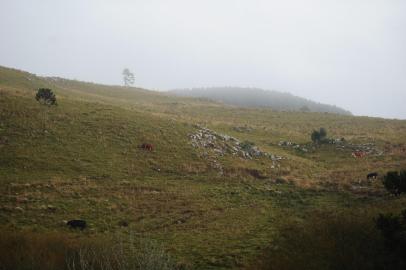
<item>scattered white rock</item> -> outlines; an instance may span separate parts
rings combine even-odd
[[[290,147],[297,150],[301,150],[303,152],[308,152],[308,150],[305,146],[289,141],[280,141],[278,144],[279,146],[284,147]]]
[[[377,149],[374,143],[353,144],[348,142],[343,138],[331,138],[327,140],[327,143],[330,144],[336,145],[336,149],[342,151],[351,150],[349,151],[356,152],[362,152],[366,154],[367,155],[382,156],[385,152],[378,149]],[[287,147],[295,149],[300,150],[303,152],[307,152],[310,150],[305,146],[307,145],[302,145],[289,141],[281,141],[277,144],[282,147]]]
[[[245,142],[241,142],[237,139],[231,136],[217,133],[207,128],[203,127],[199,127],[199,128],[195,133],[188,135],[191,141],[191,145],[196,148],[205,148],[212,149],[212,152],[219,156],[223,156],[229,154],[241,157],[245,159],[250,159],[263,156],[268,157],[274,161],[277,161],[283,159],[282,157],[278,156],[265,152],[261,151],[258,147]]]

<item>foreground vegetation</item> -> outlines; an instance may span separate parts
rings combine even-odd
[[[54,257],[56,269],[67,269],[65,254],[78,254],[83,245],[102,252],[120,244],[127,262],[149,252],[147,248],[134,244],[128,239],[145,239],[157,246],[162,258],[170,258],[170,267],[192,269],[227,269],[231,268],[298,269],[300,261],[310,263],[314,269],[335,269],[345,264],[371,269],[358,266],[369,258],[373,262],[386,258],[384,241],[374,222],[379,213],[400,212],[405,206],[405,196],[389,196],[380,180],[366,180],[367,173],[377,171],[380,177],[386,172],[405,168],[406,121],[314,113],[275,112],[268,109],[243,109],[203,100],[170,96],[140,89],[105,86],[53,78],[42,78],[26,73],[0,67],[0,219],[1,233],[0,262],[7,266],[14,265],[16,269],[30,269],[26,264],[39,263],[30,268],[45,269],[48,256]],[[246,144],[284,158],[276,161],[264,156],[247,159],[225,153],[219,154],[209,148],[195,148],[188,137],[203,126],[220,133],[235,137]],[[324,126],[330,138],[345,138],[346,143],[342,149],[333,144],[312,144],[310,133]],[[59,106],[45,106],[34,100],[38,88],[53,89]],[[372,154],[362,158],[353,158],[351,145],[370,144],[384,154]],[[83,231],[70,230],[65,223],[73,218],[87,220],[88,228]],[[300,143],[300,148],[281,146],[280,141]],[[139,146],[145,143],[153,144],[153,151],[146,151]],[[366,251],[364,243],[372,243]],[[55,241],[62,244],[53,248]],[[324,250],[317,256],[316,250]]]
[[[387,242],[384,236],[373,221],[373,217],[369,214],[365,214],[365,211],[347,211],[343,213],[319,212],[312,214],[307,221],[303,223],[293,222],[285,224],[272,246],[267,249],[263,254],[262,258],[255,263],[255,269],[375,269],[405,269],[406,265],[404,241],[402,245],[395,248]]]
[[[42,233],[44,234],[21,232],[8,232],[0,237],[1,261],[0,269],[31,269],[54,270],[94,270],[98,269],[115,270],[156,269],[169,270],[178,268],[167,253],[156,243],[143,239],[106,239],[104,238],[79,240],[71,236],[55,233]]]

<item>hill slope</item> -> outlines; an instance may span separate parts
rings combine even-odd
[[[350,112],[335,106],[319,103],[299,97],[293,95],[289,93],[284,93],[276,91],[267,91],[262,89],[256,88],[226,87],[214,87],[210,88],[177,89],[170,92],[180,96],[198,97],[202,97],[211,99],[233,105],[245,107],[269,107],[275,110],[284,111],[301,111],[326,112],[349,115],[351,114]]]
[[[401,151],[406,143],[406,121],[319,113],[279,112],[268,109],[240,108],[200,99],[173,96],[137,88],[101,85],[57,78],[43,78],[26,72],[0,67],[0,227],[17,231],[32,230],[41,232],[49,230],[77,238],[101,238],[118,234],[128,238],[135,236],[156,240],[182,264],[192,269],[219,269],[242,268],[261,254],[288,220],[301,222],[314,211],[340,211],[344,209],[370,209],[371,213],[385,209],[400,209],[406,200],[389,200],[378,183],[360,183],[368,172],[375,171],[397,170],[406,166],[406,153]],[[325,127],[331,138],[345,138],[349,145],[342,149],[334,145],[315,146],[310,143],[309,134],[318,127]],[[51,87],[57,95],[58,107],[41,106],[34,97],[38,87]],[[69,231],[60,221],[78,218],[88,220],[89,229],[83,233]],[[243,157],[228,146],[236,147],[235,139],[245,148],[253,144],[261,151],[272,155]],[[379,155],[374,151],[364,159],[353,159],[350,144],[385,151]],[[300,149],[278,144],[281,140],[300,144]],[[154,144],[154,150],[150,152],[139,147],[144,143]],[[120,227],[122,221],[128,222],[128,227]],[[200,140],[197,147],[193,138]],[[280,161],[272,156],[284,157]],[[204,131],[203,126],[211,131]]]

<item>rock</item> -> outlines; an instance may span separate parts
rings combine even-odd
[[[16,202],[19,203],[26,203],[30,200],[26,197],[19,196],[17,197],[16,198]]]
[[[241,143],[240,141],[235,138],[225,134],[219,134],[207,128],[203,127],[199,127],[195,134],[188,134],[191,141],[191,145],[196,148],[207,148],[211,149],[212,153],[218,156],[222,156],[228,153],[228,154],[237,155],[245,159],[252,159],[253,157],[268,156],[272,157],[273,155],[262,151],[256,146],[252,145],[252,143],[246,142]],[[206,151],[203,155],[207,155]],[[280,160],[278,158],[274,160]]]
[[[48,210],[51,212],[55,212],[57,208],[55,206],[51,205],[47,205],[46,208]]]
[[[21,207],[15,207],[15,210],[20,212],[24,212],[24,209]]]
[[[124,180],[119,183],[123,185],[127,185],[131,184],[131,182],[126,180]]]
[[[233,130],[239,132],[252,132],[253,130],[253,128],[245,126],[241,127],[241,126],[239,127],[233,127]]]

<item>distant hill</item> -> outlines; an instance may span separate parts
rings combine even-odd
[[[351,112],[348,111],[333,105],[323,104],[319,103],[287,93],[276,91],[270,91],[257,88],[227,87],[214,87],[210,88],[203,88],[181,89],[172,90],[171,93],[181,96],[194,97],[201,97],[210,99],[228,104],[245,107],[270,107],[275,110],[282,111],[301,111],[326,112],[347,115],[351,115]]]

